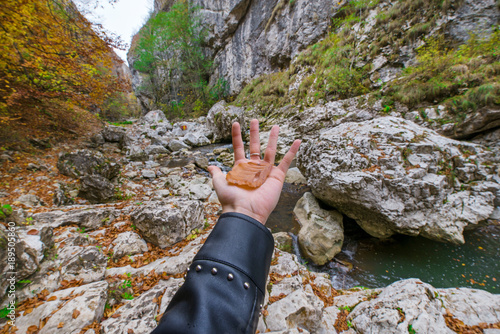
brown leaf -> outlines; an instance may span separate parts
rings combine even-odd
[[[38,235],[39,233],[39,231],[35,229],[32,229],[28,231],[27,234],[30,235]]]
[[[74,309],[72,316],[73,319],[75,319],[80,315],[80,311],[79,311],[76,309]]]
[[[121,314],[120,313],[116,313],[112,315],[111,318],[117,318],[121,316]]]
[[[28,328],[26,333],[29,334],[34,334],[38,333],[38,327],[35,325],[33,325],[29,327]]]
[[[64,322],[60,322],[57,327],[58,328],[63,328],[64,326]]]
[[[134,334],[134,331],[132,329],[128,329],[127,332],[129,334]]]
[[[33,308],[29,308],[25,310],[24,315],[30,314],[33,310]]]
[[[55,296],[53,296],[49,298],[48,297],[47,301],[52,301],[57,300],[57,297]]]

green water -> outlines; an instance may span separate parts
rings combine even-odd
[[[372,288],[386,286],[398,280],[409,278],[417,278],[438,288],[465,287],[481,289],[494,293],[500,293],[500,226],[488,226],[465,232],[466,244],[458,246],[436,242],[424,238],[399,235],[384,241],[371,237],[358,227],[354,221],[345,218],[344,222],[345,232],[345,238],[342,252],[336,256],[335,260],[324,266],[320,267],[309,265],[311,270],[326,272],[331,275],[334,288],[345,289],[357,286],[362,286]],[[353,264],[350,270],[347,263]]]

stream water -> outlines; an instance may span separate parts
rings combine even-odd
[[[358,285],[370,288],[384,287],[396,281],[407,278],[418,278],[438,288],[465,287],[482,289],[494,293],[500,293],[500,225],[483,227],[464,233],[466,244],[459,246],[442,243],[423,238],[398,235],[386,240],[380,240],[369,235],[360,228],[354,220],[344,217],[344,243],[342,251],[329,263],[323,266],[317,266],[302,257],[297,242],[297,236],[300,226],[293,215],[293,209],[296,203],[309,188],[285,183],[278,205],[269,218],[266,226],[274,232],[290,232],[294,241],[294,251],[299,258],[311,271],[330,273],[334,287],[338,289],[348,289]],[[196,149],[205,154],[212,152],[214,148],[226,147],[232,149],[231,145],[216,144]],[[217,164],[227,172],[228,168],[213,160],[209,164]]]

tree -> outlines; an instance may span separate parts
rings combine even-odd
[[[113,71],[114,54],[110,48],[117,45],[99,29],[93,29],[92,24],[83,17],[70,0],[10,0],[3,2],[0,8],[0,112],[3,117],[23,117],[25,113],[37,110],[41,113],[48,113],[55,108],[65,108],[68,112],[72,107],[97,108],[114,92],[127,90],[126,83],[120,80]]]
[[[143,89],[152,93],[154,102],[157,106],[165,105],[172,110],[182,106],[189,106],[187,109],[202,108],[212,103],[211,92],[208,86],[209,77],[212,69],[212,62],[203,52],[203,43],[205,36],[205,31],[202,27],[198,8],[190,5],[187,0],[180,0],[171,7],[170,11],[157,13],[151,17],[139,33],[139,39],[135,48],[137,59],[132,66],[139,71],[148,74],[148,81]]]

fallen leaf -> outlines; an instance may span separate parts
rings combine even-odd
[[[47,301],[52,301],[57,300],[57,297],[55,296],[53,296],[49,298],[48,297]]]
[[[38,331],[38,327],[35,325],[33,325],[29,327],[28,328],[26,333],[29,334],[36,334]]]
[[[25,310],[24,315],[30,314],[33,310],[33,308],[29,308]]]
[[[121,316],[121,314],[117,313],[114,314],[110,317],[113,318],[117,318]]]
[[[38,235],[39,233],[39,231],[35,229],[32,229],[28,231],[27,234],[30,235]]]
[[[57,328],[61,328],[64,327],[64,322],[60,322],[57,327]]]
[[[75,319],[80,315],[80,311],[79,311],[76,309],[74,309],[72,316],[73,319]]]
[[[129,334],[134,334],[134,331],[132,329],[128,329],[127,332]]]

